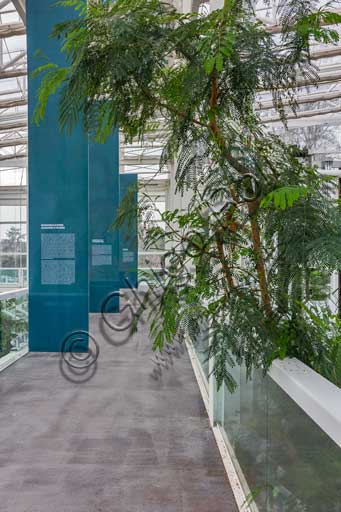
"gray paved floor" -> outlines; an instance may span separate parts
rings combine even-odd
[[[112,334],[106,336],[95,315],[91,321],[92,332],[101,345],[96,375],[86,383],[72,383],[62,375],[59,364],[59,356],[55,354],[30,354],[0,374],[0,512],[238,512],[235,504],[195,380],[187,354],[183,354],[158,378],[152,376],[154,367],[145,327],[128,343],[112,342]]]

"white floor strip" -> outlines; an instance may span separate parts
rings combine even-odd
[[[248,505],[247,502],[247,498],[245,494],[239,477],[219,426],[211,426],[220,452],[227,476],[231,486],[237,505],[240,512],[257,512],[257,508],[254,504]],[[210,417],[210,409],[209,398],[207,390],[207,385],[204,380],[200,365],[193,346],[189,341],[186,344],[194,373],[209,417]]]
[[[188,352],[191,362],[192,366],[199,388],[209,417],[210,417],[209,410],[209,401],[208,388],[204,378],[202,372],[195,350],[191,342],[187,341],[186,344]]]

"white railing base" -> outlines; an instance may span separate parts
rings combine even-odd
[[[306,365],[297,359],[293,358],[288,358],[282,361],[278,360],[274,361],[270,370],[269,374],[272,379],[337,445],[341,448],[341,389],[323,377]]]

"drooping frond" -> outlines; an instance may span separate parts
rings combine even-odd
[[[245,365],[248,376],[255,367],[266,371],[275,357],[298,356],[313,367],[331,373],[329,361],[340,361],[335,342],[327,343],[329,328],[335,341],[339,325],[329,316],[322,327],[314,320],[308,307],[311,297],[311,282],[317,270],[324,269],[328,272],[340,267],[340,210],[330,190],[312,167],[300,158],[299,151],[262,126],[255,103],[258,92],[267,91],[272,95],[274,107],[285,123],[287,105],[296,111],[295,92],[302,79],[317,81],[319,69],[310,59],[313,41],[334,43],[339,35],[327,24],[340,22],[341,18],[325,6],[320,8],[315,0],[290,0],[281,3],[278,13],[283,35],[275,35],[256,19],[253,0],[224,2],[224,7],[204,16],[198,13],[182,14],[161,0],[108,0],[102,1],[65,0],[61,5],[75,9],[75,18],[56,27],[52,36],[60,38],[67,63],[63,69],[49,63],[36,71],[42,79],[36,116],[37,121],[43,117],[48,97],[60,90],[60,127],[71,130],[79,121],[96,141],[104,141],[118,126],[127,141],[143,141],[152,130],[162,131],[164,146],[160,169],[174,166],[177,193],[193,192],[186,211],[173,210],[161,213],[162,225],[153,224],[151,200],[145,190],[139,190],[139,207],[132,209],[132,189],[123,200],[115,224],[116,228],[139,215],[145,248],[166,247],[161,273],[148,276],[150,290],[136,316],[144,314],[148,304],[154,348],[162,351],[181,331],[195,343],[201,334],[203,321],[210,326],[210,355],[215,358],[213,372],[219,385],[225,383],[232,390],[235,385],[230,369],[236,363]]]

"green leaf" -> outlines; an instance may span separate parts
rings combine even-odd
[[[277,209],[285,210],[292,207],[300,198],[305,198],[310,191],[309,188],[301,186],[285,186],[277,189],[271,192],[266,196],[265,196],[261,202],[261,208],[267,208],[273,205]]]
[[[236,37],[232,32],[228,32],[225,37],[220,48],[221,53],[227,57],[230,58],[233,53],[234,49],[234,45],[236,41]]]
[[[307,41],[312,37],[317,41],[327,44],[336,44],[339,40],[339,35],[337,31],[333,29],[323,27],[323,25],[337,25],[341,23],[341,15],[321,8],[317,11],[303,17],[298,21],[294,27],[298,35]]]
[[[212,73],[216,63],[216,57],[211,57],[205,61],[204,66],[205,71],[207,75],[210,75]]]
[[[223,69],[223,61],[224,63],[223,55],[220,53],[219,53],[216,58],[216,67],[218,72],[221,72]]]
[[[69,67],[61,68],[52,64],[47,64],[42,66],[35,71],[35,76],[50,69],[44,76],[41,83],[38,93],[38,100],[33,116],[35,123],[38,124],[44,117],[47,104],[49,97],[57,91],[61,86],[67,78],[69,74]]]

